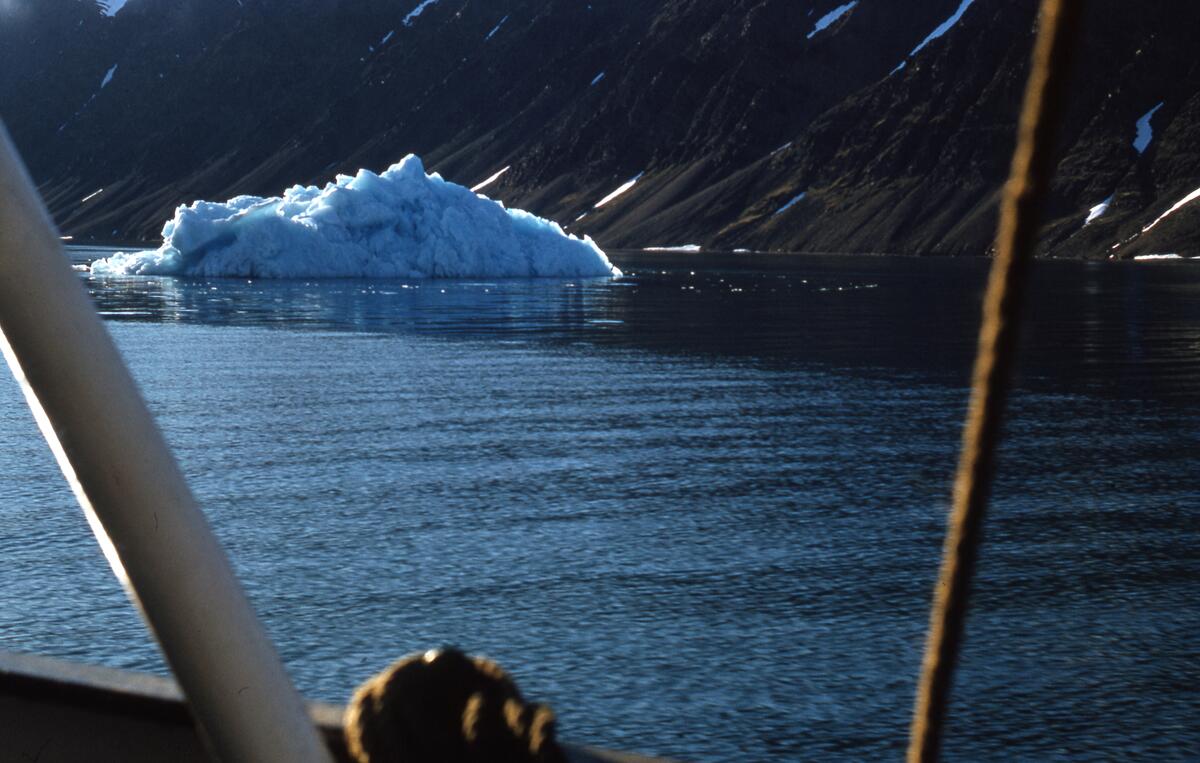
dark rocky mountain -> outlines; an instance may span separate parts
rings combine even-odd
[[[274,194],[293,183],[320,183],[363,166],[379,171],[411,151],[448,179],[471,186],[508,167],[485,193],[562,222],[610,247],[673,245],[800,251],[986,254],[991,244],[999,191],[1006,174],[1036,20],[1036,0],[240,0],[130,0],[110,17],[95,0],[3,0],[0,4],[0,111],[62,229],[76,238],[126,242],[154,240],[175,206],[197,198],[224,199],[241,193]],[[1200,4],[1187,0],[1134,3],[1092,0],[1061,140],[1062,161],[1042,249],[1054,255],[1100,257],[1166,252],[1200,256],[1200,202],[1185,205],[1143,234],[1143,229],[1200,186],[1200,65],[1190,45],[1200,22]],[[1157,105],[1142,152],[1134,147],[1138,121]],[[636,186],[598,209],[595,204],[636,176]],[[1108,200],[1106,211],[1085,225],[1091,209]],[[939,27],[946,30],[910,56]]]

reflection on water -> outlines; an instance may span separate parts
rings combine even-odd
[[[577,342],[777,363],[806,362],[847,369],[907,370],[925,377],[964,382],[972,361],[987,262],[886,258],[806,257],[800,261],[778,256],[615,253],[614,260],[627,272],[625,278],[464,281],[247,281],[232,279],[118,278],[88,279],[100,312],[108,319],[414,334],[516,341]],[[1200,267],[1187,263],[1085,263],[1039,262],[1023,351],[1025,380],[1071,388],[1127,390],[1169,398],[1193,398],[1200,354]],[[81,262],[96,256],[93,251],[75,250]]]
[[[958,437],[986,262],[873,258],[799,258],[617,253],[614,259],[629,276],[616,281],[280,282],[85,279],[291,671],[306,693],[339,702],[359,679],[403,653],[449,642],[491,655],[514,670],[527,693],[556,707],[565,738],[695,760],[881,760],[902,755]],[[1196,478],[1200,269],[1189,265],[1039,263],[1018,394],[1014,397],[947,746],[952,760],[1192,760],[1200,756],[1199,533]],[[0,577],[0,645],[146,669],[162,669],[157,654],[108,571],[12,384],[0,389],[0,554],[17,574]]]

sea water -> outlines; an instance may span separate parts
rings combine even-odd
[[[271,281],[84,278],[299,688],[313,698],[343,702],[357,683],[402,654],[447,644],[489,655],[513,672],[526,695],[556,708],[563,739],[698,761],[895,760],[902,754],[939,556],[986,270],[985,261],[616,253],[625,278],[467,281]],[[1191,760],[1200,755],[1200,512],[1196,462],[1200,415],[1200,268],[1187,263],[1096,264],[1039,262],[1019,382],[1011,407],[945,748],[950,760]],[[157,650],[111,574],[13,384],[0,382],[0,559],[0,647],[142,670],[164,671]]]

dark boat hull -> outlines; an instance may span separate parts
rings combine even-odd
[[[136,763],[143,761],[170,761],[174,763],[201,763],[209,760],[177,684],[169,678],[77,663],[41,656],[0,651],[0,755],[4,761],[36,761],[40,763],[77,763],[108,760]],[[339,763],[347,760],[341,729],[342,707],[323,703],[308,703],[309,714]],[[654,763],[653,759],[564,744],[571,763]]]

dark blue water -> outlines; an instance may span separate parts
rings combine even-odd
[[[354,685],[401,654],[449,643],[491,656],[514,672],[525,693],[556,708],[564,739],[695,760],[893,760],[902,756],[953,470],[986,262],[901,259],[617,254],[628,276],[618,281],[402,282],[88,281],[93,294],[299,686],[312,697],[343,702]],[[1200,753],[1200,492],[1195,461],[1200,434],[1200,268],[1188,263],[1086,264],[1039,263],[1020,383],[1013,405],[946,745],[947,760],[1195,760]],[[157,652],[104,562],[11,381],[0,383],[0,559],[0,647],[161,671]]]

